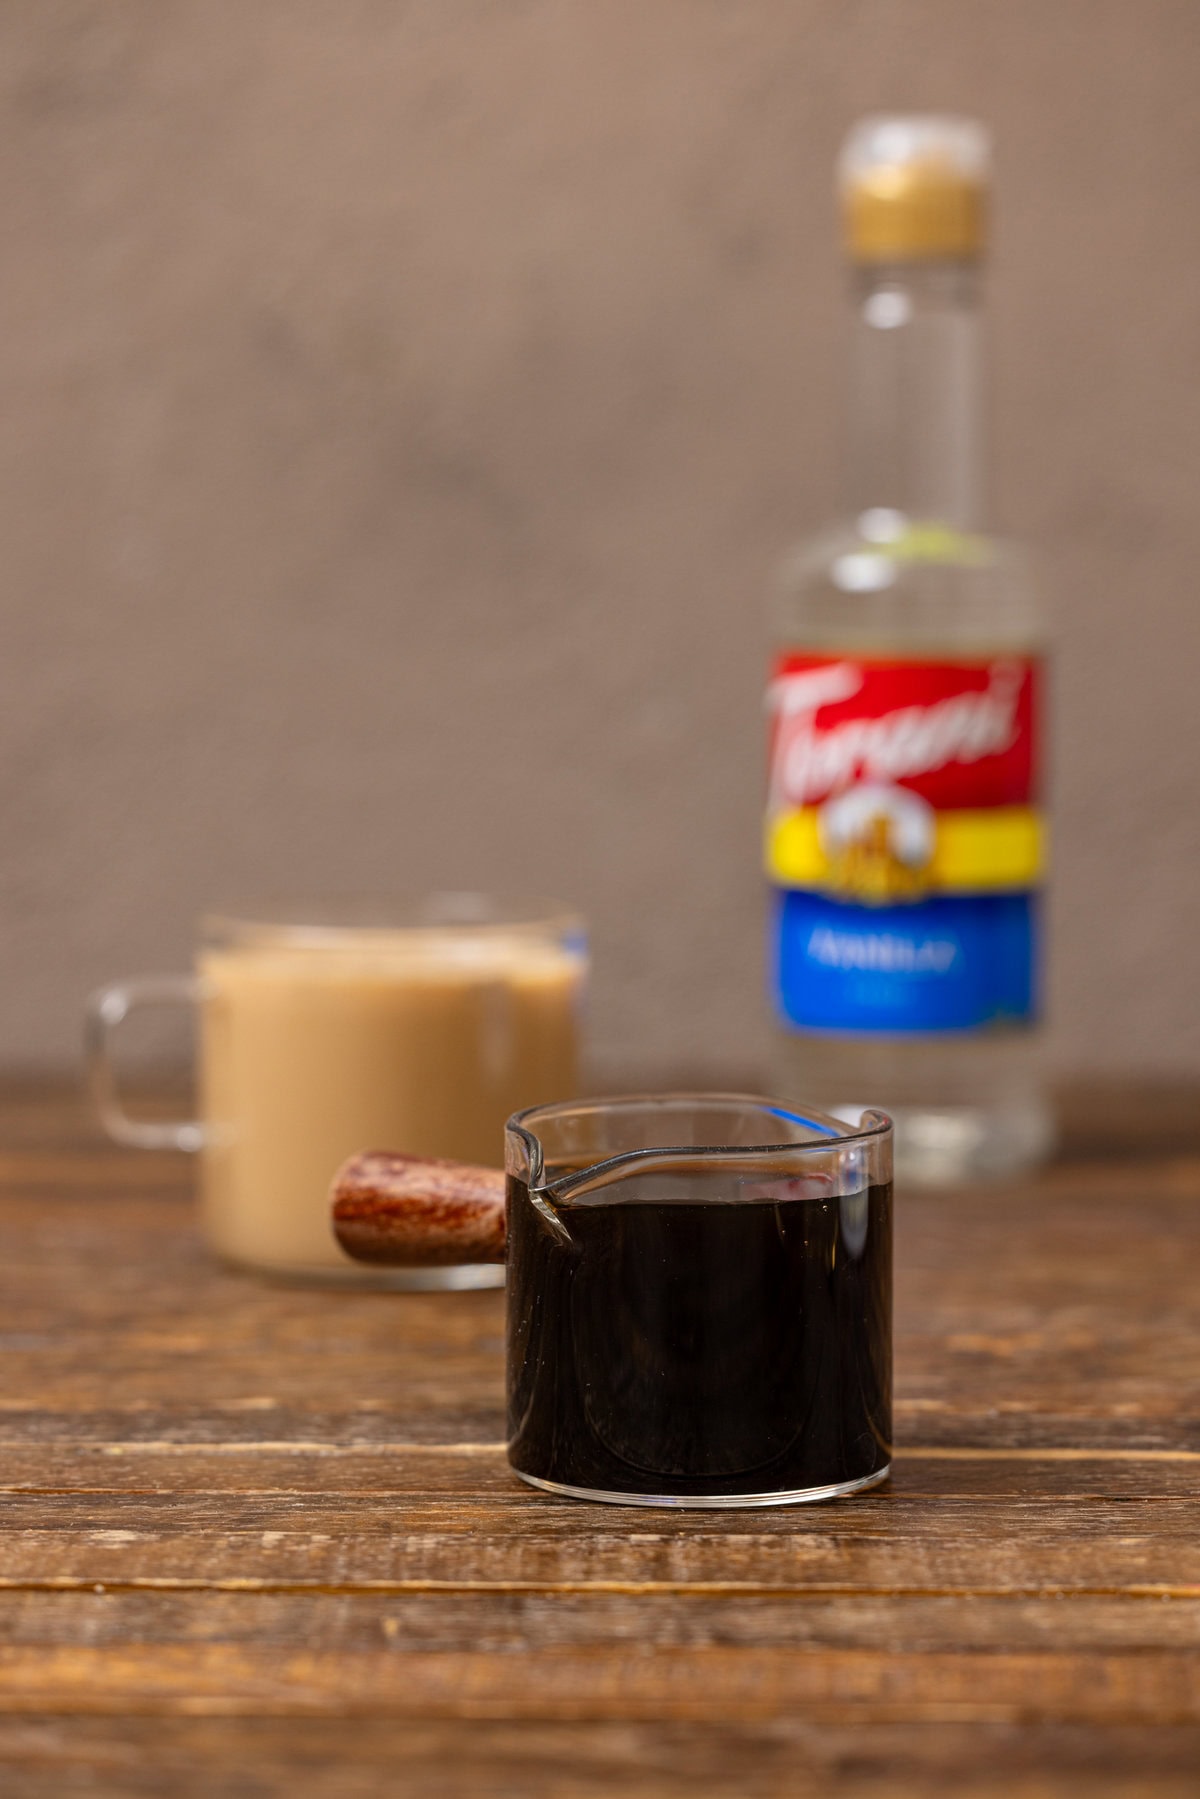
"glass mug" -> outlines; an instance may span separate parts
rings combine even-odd
[[[506,1129],[506,1184],[482,1169],[423,1169],[407,1158],[357,1157],[340,1175],[334,1202],[338,1232],[351,1251],[378,1262],[449,1256],[456,1240],[508,1262],[506,1366],[509,1462],[523,1481],[561,1495],[636,1505],[726,1508],[820,1501],[864,1490],[887,1478],[891,1456],[892,1264],[892,1124],[883,1112],[866,1111],[854,1129],[827,1116],[744,1096],[682,1094],[547,1105],[517,1112]]]
[[[211,917],[203,921],[195,975],[133,980],[104,987],[88,1003],[86,1038],[91,1087],[103,1125],[116,1142],[135,1146],[200,1151],[201,1224],[210,1247],[230,1263],[289,1277],[421,1288],[501,1285],[504,1270],[490,1265],[373,1273],[343,1254],[329,1227],[328,1187],[340,1162],[365,1143],[393,1143],[416,1154],[487,1162],[495,1156],[508,1114],[542,1095],[575,1091],[587,954],[580,919],[552,905],[508,906],[476,895],[452,895],[408,907],[310,908],[247,919]],[[199,1006],[199,1119],[165,1123],[134,1120],[122,1108],[113,1059],[113,1034],[138,1006],[182,1002]]]

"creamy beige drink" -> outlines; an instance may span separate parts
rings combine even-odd
[[[586,957],[570,930],[454,926],[390,929],[245,928],[200,952],[203,1221],[211,1246],[233,1261],[291,1273],[357,1279],[363,1274],[336,1246],[329,1223],[329,1186],[338,1165],[356,1150],[379,1147],[500,1166],[506,1120],[519,1107],[576,1093],[578,1026]]]

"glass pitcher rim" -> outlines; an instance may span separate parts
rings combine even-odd
[[[621,1171],[635,1167],[648,1171],[654,1164],[685,1159],[714,1167],[757,1164],[774,1158],[819,1155],[883,1141],[893,1133],[892,1117],[876,1107],[864,1108],[855,1127],[815,1108],[799,1109],[760,1095],[731,1091],[673,1090],[651,1094],[625,1094],[544,1103],[522,1109],[510,1116],[505,1129],[523,1140],[530,1163],[530,1190],[565,1197],[585,1187],[609,1184]],[[631,1107],[649,1109],[672,1105],[739,1105],[788,1118],[825,1133],[807,1141],[736,1144],[663,1144],[618,1151],[549,1182],[545,1181],[541,1139],[528,1125],[539,1117]]]

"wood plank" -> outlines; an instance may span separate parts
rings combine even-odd
[[[324,1589],[279,1591],[139,1591],[110,1586],[69,1591],[29,1590],[0,1596],[5,1642],[10,1648],[49,1649],[84,1645],[93,1650],[124,1643],[181,1647],[227,1642],[264,1650],[304,1648],[348,1657],[387,1649],[406,1654],[572,1649],[807,1649],[872,1650],[886,1645],[892,1654],[937,1654],[962,1648],[964,1607],[961,1596],[824,1592],[727,1594],[715,1605],[705,1593],[517,1592],[332,1593]],[[1200,1599],[1093,1595],[1064,1591],[1051,1597],[972,1595],[969,1608],[971,1653],[1076,1651],[1084,1655],[1147,1649],[1200,1655]]]
[[[244,1397],[231,1398],[224,1406],[171,1405],[168,1398],[122,1409],[0,1407],[0,1438],[65,1446],[123,1447],[212,1447],[216,1453],[262,1445],[267,1455],[292,1447],[330,1452],[405,1444],[417,1449],[444,1444],[499,1449],[505,1425],[500,1394],[477,1398],[451,1380],[409,1383],[402,1404],[382,1400],[350,1410],[283,1404],[274,1395],[249,1393],[243,1380]],[[1194,1458],[1199,1449],[1196,1415],[1168,1409],[1157,1416],[1082,1417],[1068,1412],[1037,1412],[1015,1407],[1002,1413],[963,1406],[918,1403],[896,1407],[897,1457],[950,1451],[1052,1459],[1066,1455],[1095,1460],[1129,1455],[1170,1460]]]
[[[168,1395],[119,1408],[99,1404],[90,1409],[83,1400],[33,1408],[14,1400],[0,1406],[0,1441],[117,1449],[122,1447],[211,1448],[220,1454],[240,1447],[251,1454],[260,1444],[267,1455],[288,1449],[333,1452],[406,1445],[415,1449],[457,1445],[497,1451],[502,1447],[505,1410],[495,1382],[472,1393],[468,1379],[412,1379],[404,1384],[403,1399],[361,1400],[354,1408],[286,1403],[271,1393],[254,1393],[243,1373],[241,1393],[218,1405],[189,1403],[181,1376],[179,1401],[173,1405]],[[1084,1415],[1069,1410],[1044,1412],[1007,1401],[1005,1410],[921,1399],[895,1405],[897,1457],[953,1453],[1044,1459],[1067,1456],[1090,1460],[1134,1456],[1146,1460],[1192,1460],[1200,1451],[1197,1408],[1189,1395],[1168,1397],[1161,1411]]]
[[[1066,1508],[1034,1503],[869,1495],[849,1503],[790,1512],[665,1514],[572,1504],[519,1490],[486,1498],[422,1494],[372,1507],[339,1495],[10,1495],[0,1518],[0,1586],[71,1586],[93,1584],[237,1585],[249,1588],[306,1585],[332,1589],[499,1586],[512,1589],[669,1590],[698,1587],[713,1593],[768,1590],[865,1589],[893,1592],[1162,1592],[1200,1596],[1200,1507],[1194,1499],[1098,1501]]]
[[[1068,1649],[980,1652],[957,1644],[947,1652],[894,1653],[890,1646],[809,1651],[779,1647],[674,1647],[661,1653],[652,1645],[625,1642],[618,1655],[605,1648],[525,1647],[517,1657],[482,1651],[401,1653],[389,1646],[348,1656],[301,1647],[222,1643],[177,1645],[122,1642],[37,1649],[0,1644],[0,1709],[96,1713],[204,1711],[209,1715],[372,1714],[419,1718],[724,1719],[767,1718],[798,1708],[811,1718],[838,1718],[859,1711],[876,1721],[963,1720],[1200,1724],[1200,1652],[1141,1647],[1089,1653]]]
[[[961,1723],[871,1725],[785,1716],[763,1723],[536,1722],[302,1717],[252,1718],[58,1716],[0,1715],[0,1772],[22,1799],[56,1799],[85,1792],[93,1799],[135,1799],[168,1793],[175,1799],[261,1799],[269,1793],[304,1794],[307,1799],[377,1799],[381,1791],[430,1799],[511,1799],[552,1793],[562,1799],[693,1799],[698,1791],[725,1799],[826,1799],[830,1793],[856,1799],[1137,1799],[1194,1799],[1200,1729],[1122,1726]]]
[[[50,1440],[31,1431],[26,1437],[0,1437],[0,1493],[201,1493],[340,1494],[391,1500],[417,1493],[481,1497],[525,1493],[508,1467],[503,1443],[383,1443],[339,1441],[205,1442]],[[894,1494],[1018,1500],[1025,1503],[1087,1503],[1094,1499],[1195,1497],[1200,1489],[1200,1452],[1148,1450],[970,1450],[905,1444],[898,1453],[889,1489]]]

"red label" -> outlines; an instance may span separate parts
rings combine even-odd
[[[785,654],[776,664],[768,696],[771,718],[771,812],[813,806],[859,783],[883,783],[912,790],[936,810],[1034,805],[1038,799],[1035,730],[1039,665],[1036,658],[1001,655],[986,660],[925,662]]]

